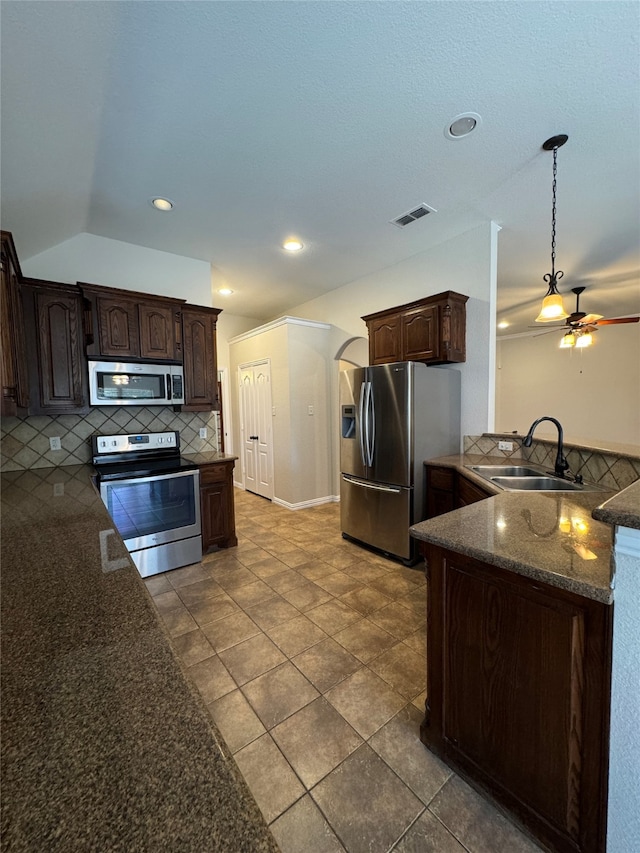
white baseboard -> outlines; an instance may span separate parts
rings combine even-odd
[[[274,496],[273,503],[293,511],[312,507],[334,502],[339,501],[339,497],[333,496],[332,495],[296,503],[291,503]]]

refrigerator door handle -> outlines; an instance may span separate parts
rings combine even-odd
[[[359,434],[360,448],[362,464],[366,467],[367,463],[365,455],[365,442],[367,439],[367,435],[365,435],[365,425],[366,427],[365,412],[366,382],[362,382],[360,391],[359,408],[359,423],[360,427]]]
[[[369,467],[373,467],[373,455],[375,443],[375,420],[374,397],[372,391],[372,384],[370,380],[368,383],[368,414],[367,418],[369,427],[368,432],[368,444],[367,463]]]
[[[399,493],[403,490],[398,487],[389,486],[362,481],[343,474],[343,480],[357,486],[367,489],[378,491],[394,493]]]

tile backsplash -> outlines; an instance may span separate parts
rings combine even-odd
[[[581,445],[573,445],[569,442],[564,443],[564,454],[569,464],[571,475],[581,474],[585,481],[602,485],[613,490],[619,490],[625,488],[640,478],[640,456],[595,450]],[[464,453],[498,456],[502,456],[506,459],[522,459],[542,465],[553,470],[557,449],[557,442],[543,439],[534,439],[531,448],[526,448],[522,445],[523,436],[484,434],[479,436],[464,436]],[[513,442],[513,451],[503,451],[498,449],[498,442],[505,440]]]
[[[181,453],[189,453],[219,450],[219,421],[217,412],[187,413],[178,413],[167,407],[95,407],[86,415],[34,416],[25,418],[7,417],[1,419],[1,467],[3,471],[14,471],[88,463],[92,460],[90,437],[95,433],[108,434],[154,432],[177,429],[180,433]],[[50,451],[49,437],[60,437],[62,450]],[[202,440],[198,435],[201,427],[207,427],[207,438]]]

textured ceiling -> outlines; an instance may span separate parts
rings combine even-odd
[[[4,0],[0,5],[2,40],[2,226],[12,232],[24,260],[83,231],[212,262],[220,279],[236,292],[221,306],[233,313],[269,319],[308,299],[429,248],[491,218],[499,223],[499,315],[513,322],[508,332],[523,330],[535,314],[550,264],[551,154],[541,151],[542,141],[558,133],[569,133],[569,143],[559,151],[557,265],[565,274],[560,289],[587,284],[581,307],[610,317],[640,312],[640,6],[635,2],[277,2],[37,2]],[[454,116],[469,109],[482,115],[482,125],[470,137],[450,142],[442,131]],[[402,230],[388,222],[423,201],[438,211]],[[286,255],[278,246],[289,233],[299,235],[307,249],[297,256]],[[155,212],[147,202],[154,195],[170,197],[177,205],[169,215]]]

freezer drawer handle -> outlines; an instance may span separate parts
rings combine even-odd
[[[368,489],[373,490],[393,493],[397,494],[401,492],[401,488],[399,488],[370,483],[366,483],[362,481],[356,480],[343,475],[343,480],[357,486]]]

